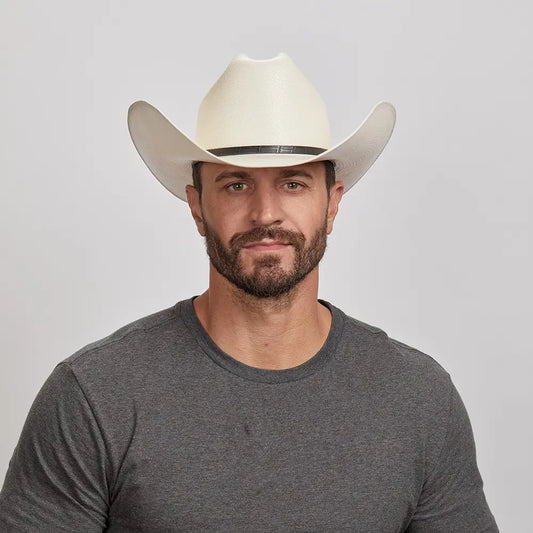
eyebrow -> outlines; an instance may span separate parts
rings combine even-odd
[[[311,179],[313,179],[312,175],[300,169],[297,169],[289,168],[287,169],[283,169],[280,174],[284,178],[288,178],[296,176],[300,176],[307,177]]]
[[[218,175],[215,179],[215,183],[225,179],[230,179],[234,178],[241,179],[249,178],[251,173],[244,171],[226,171]],[[298,176],[306,177],[312,179],[314,179],[312,175],[300,169],[286,168],[281,168],[280,174],[282,178],[288,178]]]
[[[228,179],[233,178],[242,179],[247,178],[251,175],[247,172],[243,171],[226,171],[228,172],[223,172],[216,177],[215,179],[215,183],[224,179]]]

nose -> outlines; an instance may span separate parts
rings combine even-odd
[[[258,186],[250,198],[249,214],[250,222],[255,226],[261,226],[278,225],[282,223],[283,219],[283,213],[280,199],[274,190],[267,186]]]

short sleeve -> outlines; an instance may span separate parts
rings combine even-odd
[[[426,478],[415,513],[407,531],[411,533],[465,533],[498,532],[497,526],[484,496],[482,479],[477,466],[474,440],[471,425],[464,405],[456,389],[451,383],[448,422],[443,443],[433,463],[428,465]]]
[[[4,485],[0,494],[0,531],[19,532],[63,531],[85,533],[101,532],[105,529],[108,504],[108,495],[106,475],[106,453],[104,441],[92,411],[75,377],[67,363],[62,363],[56,367],[39,392],[31,408],[9,466]]]

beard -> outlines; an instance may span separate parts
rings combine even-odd
[[[227,247],[222,241],[216,232],[206,224],[204,219],[205,240],[207,253],[214,268],[224,277],[234,285],[246,293],[258,298],[276,298],[288,293],[300,282],[318,265],[324,254],[327,243],[327,220],[322,224],[311,238],[307,247],[303,233],[270,226],[264,226],[255,228],[247,232],[238,233],[232,236]],[[245,273],[240,256],[242,248],[247,244],[259,241],[263,239],[270,239],[290,244],[293,248],[294,254],[293,267],[288,271],[284,270],[280,264],[282,259],[279,254],[265,252],[254,260],[250,273]]]

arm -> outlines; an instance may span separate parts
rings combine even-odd
[[[452,383],[449,408],[448,425],[442,446],[435,455],[436,460],[428,464],[426,477],[414,515],[406,532],[411,533],[479,533],[483,532],[492,533],[499,531],[487,504],[483,491],[483,483],[477,466],[474,440],[471,425],[464,404]]]
[[[108,481],[106,477],[107,457],[104,441],[99,427],[89,404],[68,364],[63,363],[56,367],[39,392],[30,410],[17,446],[11,459],[3,488],[0,494],[0,531],[18,532],[47,531],[64,531],[84,533],[102,532],[106,526],[108,503]]]

